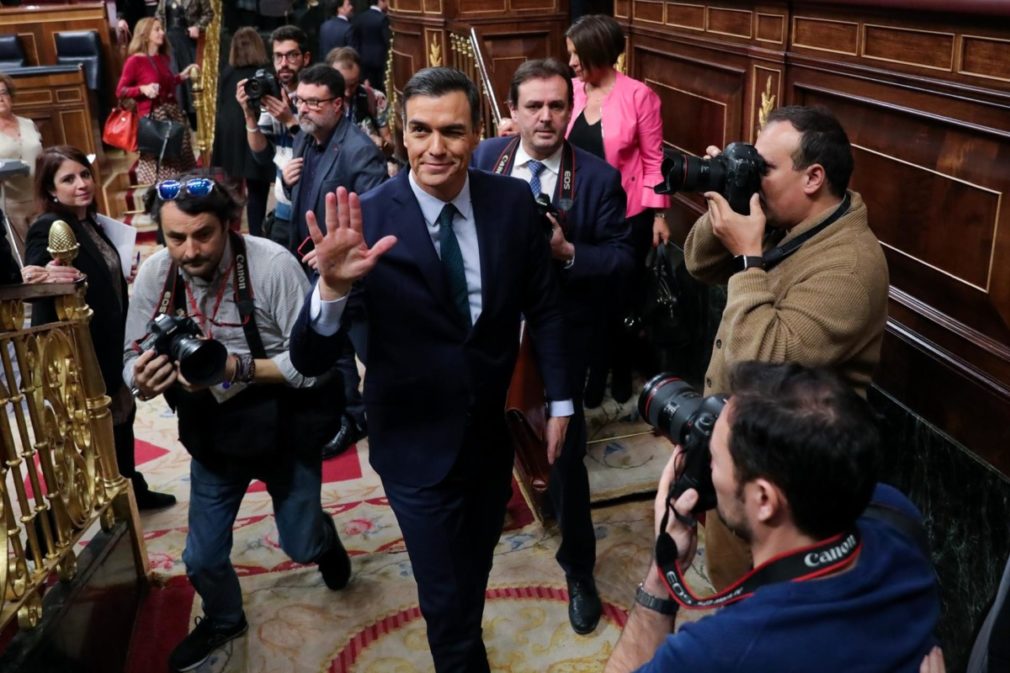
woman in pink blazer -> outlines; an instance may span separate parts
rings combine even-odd
[[[628,309],[640,303],[644,292],[644,263],[650,246],[669,241],[670,232],[665,219],[665,211],[670,205],[669,197],[656,194],[652,187],[662,182],[662,122],[659,96],[643,83],[619,73],[614,66],[625,46],[623,33],[614,18],[603,15],[585,15],[565,32],[569,62],[577,79],[573,81],[574,106],[567,137],[572,144],[603,158],[620,172],[627,197],[626,219],[631,228],[635,259],[635,270],[626,293],[615,309],[610,336],[613,373],[611,392],[615,400],[623,402],[631,397],[630,356],[636,345],[619,325]],[[591,368],[585,396],[586,407],[597,406],[602,399],[607,373],[605,364]]]

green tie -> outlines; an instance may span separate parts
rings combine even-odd
[[[437,220],[439,235],[441,259],[446,275],[451,296],[456,307],[468,326],[471,326],[471,316],[469,304],[469,292],[466,280],[463,259],[460,247],[452,226],[453,220],[458,211],[452,203],[447,203],[440,213]]]

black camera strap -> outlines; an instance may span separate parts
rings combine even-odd
[[[660,575],[671,597],[684,607],[690,609],[706,609],[726,606],[749,597],[760,587],[774,583],[810,580],[839,571],[851,565],[856,559],[861,549],[861,538],[856,527],[846,533],[842,533],[810,546],[800,548],[777,556],[755,568],[727,588],[713,595],[702,598],[695,595],[687,583],[679,563],[679,552],[675,542],[665,530],[671,505],[661,521],[661,532],[655,545],[655,556]]]
[[[248,267],[248,259],[244,238],[236,232],[229,231],[234,261],[233,267],[234,291],[233,297],[239,312],[246,340],[253,357],[259,359],[268,358],[255,322],[255,302]],[[155,316],[173,311],[179,316],[187,316],[185,304],[180,304],[179,298],[186,296],[185,281],[175,262],[171,261]]]
[[[850,196],[847,192],[842,201],[835,211],[821,223],[793,239],[784,245],[773,248],[763,255],[764,263],[764,269],[767,271],[780,263],[795,252],[808,240],[819,233],[842,217],[848,211],[851,201]]]
[[[569,142],[564,141],[562,148],[561,164],[559,170],[559,175],[554,194],[555,202],[562,213],[566,212],[571,209],[574,203],[575,179],[574,180],[575,164],[574,150]],[[521,137],[515,136],[504,148],[495,163],[494,174],[511,175]]]

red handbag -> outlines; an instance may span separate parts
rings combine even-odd
[[[131,152],[135,152],[137,148],[138,116],[135,106],[129,109],[122,103],[113,109],[105,123],[102,138],[105,144]]]

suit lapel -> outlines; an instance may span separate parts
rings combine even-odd
[[[481,281],[482,309],[475,328],[481,323],[483,316],[492,310],[497,294],[497,287],[495,280],[498,276],[498,265],[502,256],[498,243],[498,223],[491,213],[499,212],[491,199],[492,195],[485,188],[485,177],[480,171],[470,170],[470,193],[478,243],[481,268]]]
[[[419,205],[411,190],[405,170],[398,178],[398,186],[393,195],[394,208],[386,210],[390,231],[394,233],[407,251],[409,259],[418,266],[425,281],[434,296],[439,299],[439,303],[451,308],[448,289],[440,259],[436,252]]]

